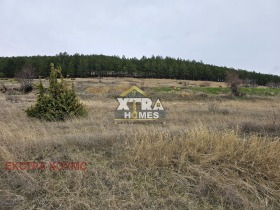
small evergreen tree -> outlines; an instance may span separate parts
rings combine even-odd
[[[78,116],[83,116],[87,115],[87,111],[84,105],[79,102],[75,93],[73,83],[71,89],[67,88],[67,85],[61,73],[61,66],[56,69],[54,68],[54,64],[51,63],[51,70],[49,82],[49,88],[44,88],[41,79],[38,86],[39,92],[38,90],[37,103],[33,106],[29,107],[26,112],[29,117],[33,117],[49,121],[62,121],[66,119],[66,118]],[[60,81],[57,80],[58,76],[60,76]]]

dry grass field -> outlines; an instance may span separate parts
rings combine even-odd
[[[192,86],[199,86],[204,82],[152,79],[116,78],[103,78],[101,83],[96,79],[84,79],[68,80],[69,84],[74,81],[77,94],[89,111],[89,117],[70,119],[64,122],[43,122],[26,116],[24,109],[35,103],[36,96],[33,92],[26,95],[5,94],[0,92],[0,209],[45,209],[81,210],[86,209],[225,209],[244,209],[253,210],[280,209],[280,96],[246,96],[242,98],[232,98],[225,94],[211,95],[191,92],[188,88]],[[132,85],[136,85],[148,93],[153,98],[160,97],[167,114],[164,123],[155,122],[139,123],[114,123],[114,112],[118,104],[115,97]],[[88,162],[87,169],[83,171],[77,170],[46,171],[36,170],[20,170],[6,171],[5,162],[28,162]],[[14,87],[18,85],[15,81],[3,81],[8,88]],[[206,83],[211,87],[226,87],[224,83],[213,83]],[[159,91],[161,87],[172,87],[173,91]]]

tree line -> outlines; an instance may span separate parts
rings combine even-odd
[[[269,83],[280,83],[280,77],[276,75],[258,73],[244,70],[205,64],[201,61],[178,59],[169,57],[153,56],[148,58],[144,56],[140,59],[115,56],[95,55],[88,55],[78,54],[70,55],[65,52],[52,56],[29,56],[7,57],[0,57],[0,77],[12,78],[19,71],[27,65],[32,66],[36,71],[37,77],[47,77],[50,73],[50,63],[54,63],[61,66],[63,76],[68,77],[128,77],[151,78],[165,78],[185,80],[225,81],[227,72],[232,71],[236,71],[241,79],[253,85],[266,85]]]

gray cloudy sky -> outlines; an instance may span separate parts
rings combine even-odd
[[[0,0],[0,56],[37,55],[54,55],[65,51],[69,53],[116,55],[130,57],[136,57],[156,55],[176,57],[187,59],[201,60],[205,63],[257,71],[265,73],[280,74],[280,0],[150,0],[66,0]]]

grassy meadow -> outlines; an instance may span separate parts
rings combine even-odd
[[[88,117],[70,119],[64,122],[45,122],[27,117],[24,110],[36,102],[35,91],[24,96],[13,92],[0,94],[0,209],[35,209],[60,209],[71,210],[94,209],[218,209],[250,209],[255,210],[280,209],[280,89],[258,88],[242,88],[243,97],[231,98],[229,89],[224,83],[196,81],[185,81],[162,79],[106,78],[100,81],[96,78],[68,80],[70,86],[74,81],[76,93],[89,111]],[[147,93],[153,99],[160,98],[166,111],[166,119],[162,122],[135,123],[130,122],[114,123],[114,112],[118,105],[116,97],[132,85],[136,85]],[[59,171],[21,170],[5,171],[5,162],[28,162],[88,162],[86,171],[65,170]],[[0,80],[8,89],[19,86],[18,82],[11,80]],[[42,81],[47,84],[47,80]]]

